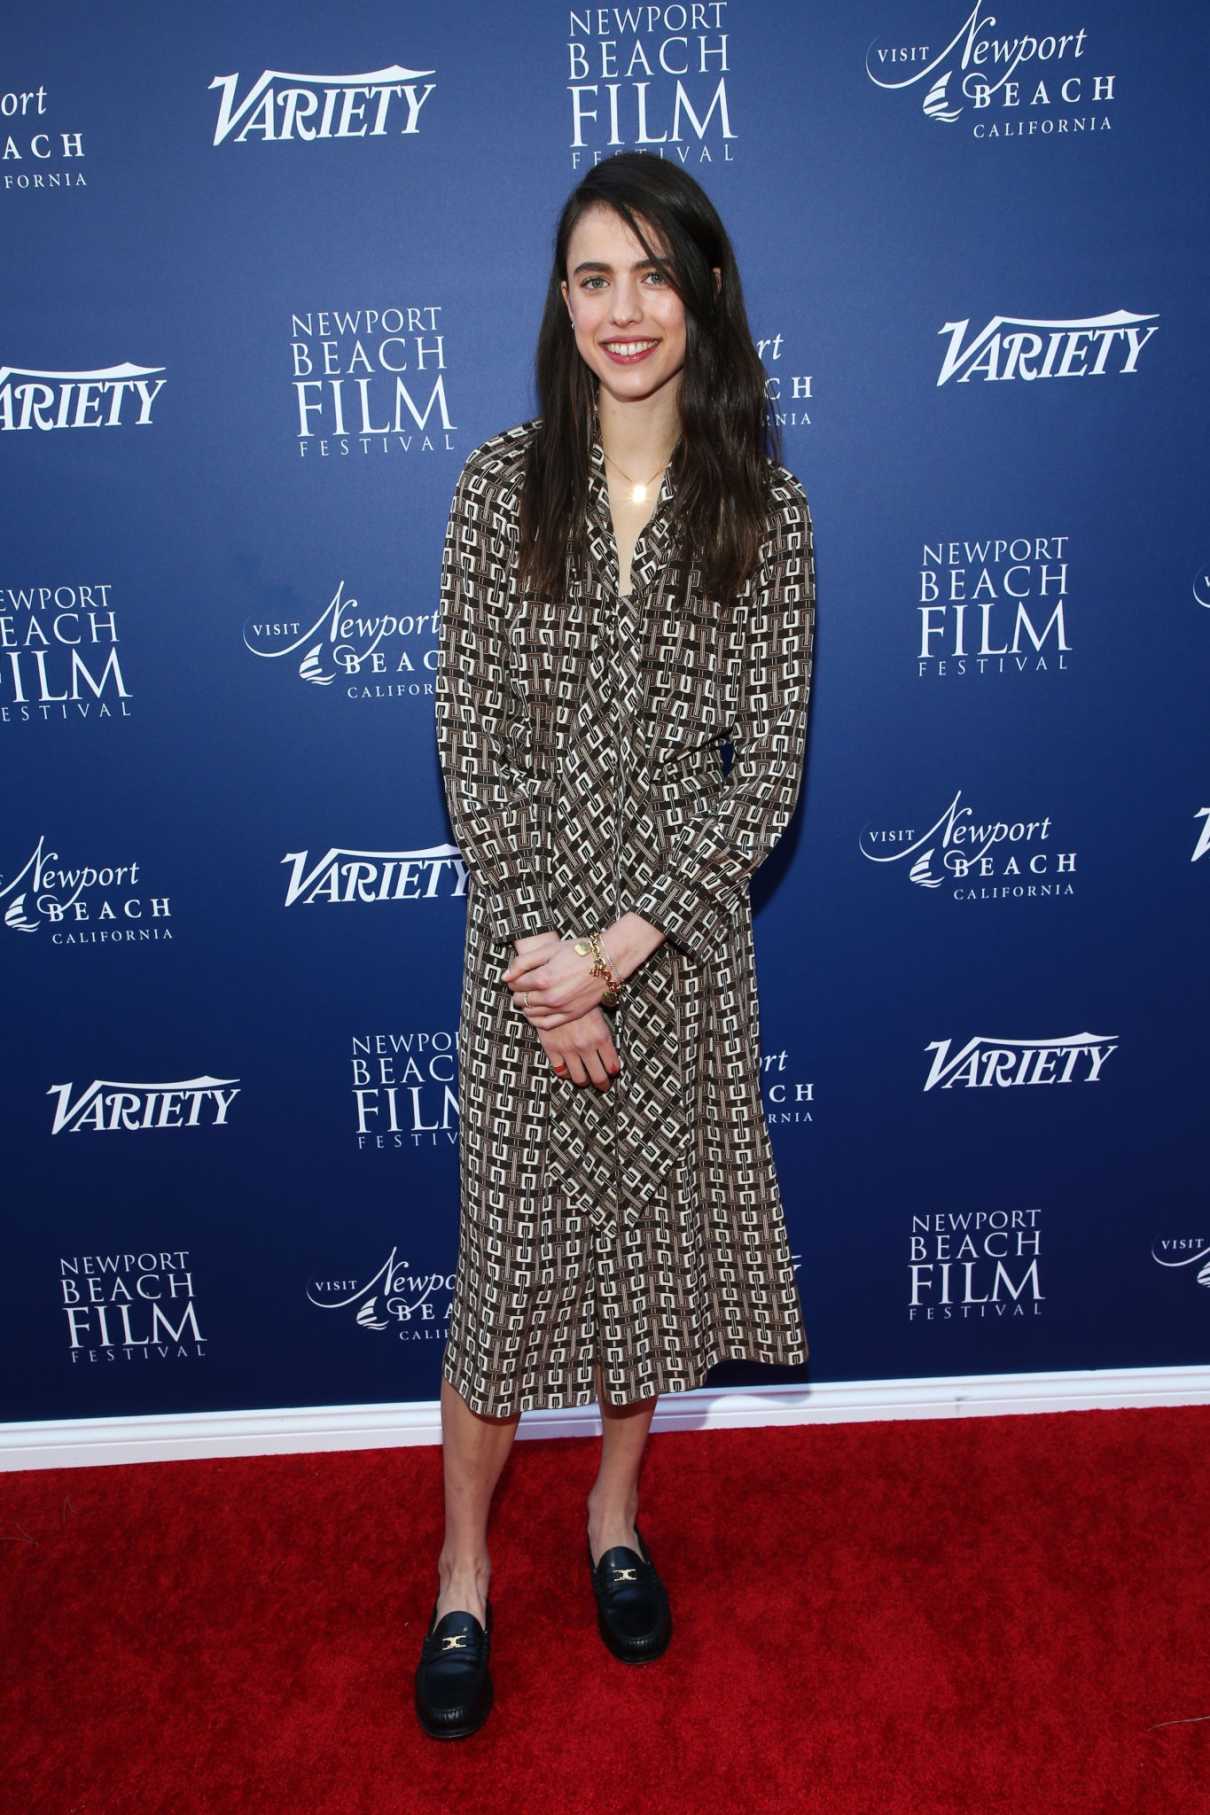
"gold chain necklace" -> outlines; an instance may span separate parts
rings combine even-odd
[[[672,456],[672,449],[659,468],[645,481],[637,481],[622,468],[601,446],[604,458],[627,482],[631,486],[630,501],[636,504],[648,502],[648,487],[663,474]]]

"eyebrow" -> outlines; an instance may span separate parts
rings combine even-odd
[[[588,271],[607,273],[613,273],[614,267],[604,261],[583,261],[574,268],[573,276]],[[637,262],[626,268],[632,270],[655,269],[661,268],[667,261],[648,258]]]

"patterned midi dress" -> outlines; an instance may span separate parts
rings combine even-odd
[[[435,704],[437,746],[451,826],[469,875],[459,1032],[460,1240],[442,1373],[480,1416],[584,1404],[596,1397],[595,1364],[612,1405],[697,1386],[720,1360],[803,1364],[808,1348],[762,1096],[757,981],[748,879],[784,832],[800,796],[816,618],[812,523],[802,486],[785,467],[771,468],[771,503],[759,564],[741,592],[724,605],[678,572],[670,472],[632,555],[631,592],[622,598],[601,443],[591,450],[587,570],[548,600],[517,585],[520,498],[532,421],[494,436],[468,458],[456,488],[443,550]],[[631,976],[608,1019],[623,1068],[605,1091],[558,1076],[503,978],[519,937],[552,930],[567,938],[604,928],[631,910],[666,932],[666,940]]]

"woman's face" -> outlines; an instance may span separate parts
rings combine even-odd
[[[680,298],[665,274],[653,264],[632,231],[612,209],[601,203],[584,212],[569,240],[563,295],[569,309],[579,354],[615,400],[622,403],[644,401],[671,384],[678,390],[686,352],[685,310]],[[664,252],[657,235],[643,222],[644,230],[654,249]]]

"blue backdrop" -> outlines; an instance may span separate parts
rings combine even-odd
[[[432,687],[440,542],[455,477],[473,446],[534,411],[529,369],[556,211],[578,172],[611,149],[644,144],[701,177],[733,230],[791,466],[807,486],[816,527],[818,631],[807,784],[796,822],[755,883],[766,1093],[818,1381],[1208,1361],[1210,1222],[1202,1191],[1210,819],[1210,530],[1205,517],[1205,9],[1007,0],[995,13],[946,0],[617,6],[215,4],[202,9],[66,6],[10,24],[0,100],[0,201],[7,228],[0,420],[7,525],[0,595],[0,721],[9,775],[0,845],[9,1231],[2,1289],[6,1416],[22,1418],[434,1398],[456,1245],[457,1015],[466,891],[435,764]]]

